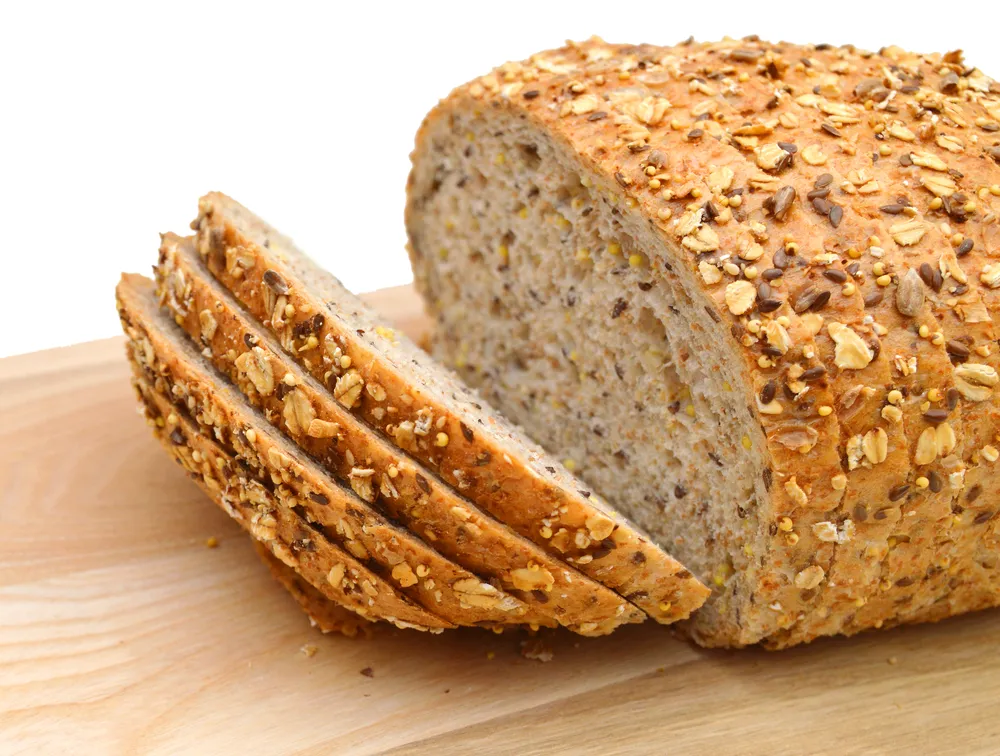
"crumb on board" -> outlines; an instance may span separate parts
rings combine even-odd
[[[205,546],[208,548],[214,548],[218,547],[219,543],[218,539],[214,536],[209,536],[205,541]]]
[[[887,663],[890,665],[894,665],[898,664],[898,658],[895,656],[891,656],[887,659]]]
[[[307,643],[302,646],[299,650],[302,654],[308,658],[310,658],[316,654],[318,650],[317,646]]]
[[[552,649],[540,638],[533,638],[521,642],[520,646],[521,650],[521,655],[526,659],[538,661],[544,663],[552,661],[554,657]]]
[[[360,671],[360,674],[367,677],[372,678],[374,677],[374,672],[373,667],[369,666],[364,668]]]

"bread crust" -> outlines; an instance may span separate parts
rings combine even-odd
[[[315,378],[338,394],[348,377],[366,387],[350,398],[348,409],[461,491],[466,498],[552,555],[620,594],[659,622],[668,623],[683,619],[703,603],[709,592],[694,576],[620,515],[601,503],[591,492],[555,483],[556,462],[552,461],[550,479],[531,469],[526,448],[523,457],[516,457],[499,444],[493,432],[465,415],[461,403],[407,376],[408,364],[392,359],[397,343],[407,339],[380,325],[361,334],[345,326],[338,309],[375,318],[345,290],[344,301],[326,302],[286,264],[289,256],[306,259],[289,241],[223,194],[211,193],[200,201],[198,218],[191,225],[197,232],[197,248],[210,271],[250,313],[272,331],[282,345]],[[352,367],[345,372],[327,359],[312,360],[301,351],[311,337],[337,348]],[[424,416],[435,420],[430,444],[400,431],[419,426]],[[443,375],[457,394],[462,383],[428,363],[420,367]],[[312,332],[310,323],[315,313],[323,313],[324,321]],[[267,241],[255,241],[255,233]]]
[[[565,565],[485,514],[441,482],[437,475],[415,462],[356,418],[291,360],[265,329],[250,318],[205,269],[190,240],[168,234],[163,237],[156,274],[158,298],[188,335],[206,348],[203,354],[242,392],[245,398],[305,451],[363,499],[428,542],[442,555],[479,575],[499,581],[499,586],[538,612],[583,635],[607,634],[623,623],[644,621],[645,615],[615,593]],[[304,426],[319,420],[315,432]]]
[[[370,637],[374,629],[374,624],[326,597],[298,573],[275,556],[264,544],[254,540],[253,544],[256,552],[278,583],[285,588],[307,615],[312,626],[324,633],[337,633],[352,638],[359,636]]]
[[[458,89],[429,114],[417,137],[416,154],[430,149],[429,133],[454,112],[509,112],[540,129],[576,160],[587,186],[616,198],[624,216],[653,230],[661,244],[647,251],[652,272],[668,279],[671,265],[695,277],[743,376],[739,390],[760,424],[769,495],[759,508],[770,542],[740,619],[702,612],[687,627],[701,644],[790,646],[823,635],[943,617],[1000,603],[1000,493],[996,471],[999,404],[996,316],[1000,295],[1000,87],[964,62],[960,53],[919,56],[890,46],[876,54],[845,47],[776,45],[752,39],[669,47],[614,45],[595,39],[506,64]],[[434,251],[411,248],[418,285]],[[760,397],[774,394],[779,412],[761,413]],[[420,214],[411,194],[407,209],[409,224]]]
[[[352,492],[337,485],[291,445],[285,443],[260,415],[245,406],[235,391],[229,387],[189,348],[185,334],[158,313],[152,281],[136,275],[125,275],[117,290],[119,312],[125,332],[132,341],[132,353],[143,368],[151,370],[166,392],[183,399],[204,434],[210,434],[243,465],[248,465],[261,479],[272,482],[276,501],[288,510],[300,508],[308,520],[321,526],[328,538],[369,565],[372,573],[382,578],[377,582],[369,581],[368,593],[374,603],[385,595],[398,602],[404,595],[417,605],[409,609],[415,626],[436,627],[529,624],[551,626],[554,622],[531,611],[524,603],[450,562],[409,532],[389,523]]]

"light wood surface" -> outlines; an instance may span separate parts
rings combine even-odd
[[[292,600],[274,582],[237,526],[210,504],[164,455],[135,411],[119,338],[0,361],[0,754],[193,754],[462,753],[1000,753],[1000,612],[986,612],[942,623],[823,642],[784,652],[703,652],[654,625],[626,628],[609,638],[590,640],[557,634],[548,641],[555,659],[545,664],[520,657],[517,637],[470,631],[436,636],[386,630],[371,640],[346,640],[313,632]],[[423,326],[416,297],[406,288],[379,293],[376,304],[412,334]],[[310,658],[299,650],[307,643],[318,649]]]

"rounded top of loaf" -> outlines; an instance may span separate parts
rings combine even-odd
[[[832,266],[837,255],[851,261],[879,260],[894,288],[931,248],[937,253],[930,261],[943,277],[984,295],[1000,287],[1000,271],[989,259],[1000,254],[996,209],[1000,204],[1000,85],[963,61],[962,51],[922,56],[891,46],[874,53],[849,46],[770,44],[755,37],[711,43],[686,42],[673,47],[607,44],[596,38],[508,63],[456,90],[446,103],[465,97],[524,110],[568,142],[595,172],[610,178],[629,209],[642,211],[698,269],[708,287],[721,283],[729,294],[723,309],[738,317],[759,307],[737,282],[741,279],[757,284],[780,248],[777,264]],[[730,260],[741,269],[736,276],[723,268],[721,281],[700,263],[714,264]],[[903,302],[899,313],[914,318],[915,301]],[[981,297],[963,304],[978,311]],[[799,315],[805,301],[790,303]],[[908,287],[901,298],[920,296]]]

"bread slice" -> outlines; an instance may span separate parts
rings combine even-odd
[[[308,582],[297,572],[279,559],[264,545],[254,539],[253,545],[262,561],[280,585],[286,589],[307,615],[312,626],[327,634],[336,633],[353,638],[359,635],[369,637],[372,633],[375,625],[335,602],[330,600]]]
[[[117,288],[119,311],[124,329],[133,343],[133,358],[160,383],[159,391],[182,401],[205,435],[210,435],[241,467],[272,490],[275,502],[286,510],[301,510],[308,521],[318,524],[327,537],[367,566],[381,580],[362,584],[373,604],[387,598],[399,604],[402,594],[424,608],[412,607],[407,618],[396,612],[392,616],[407,623],[440,628],[456,625],[489,626],[524,623],[546,625],[555,623],[530,611],[522,602],[450,562],[411,533],[389,522],[351,491],[338,485],[291,443],[282,438],[258,412],[246,406],[241,394],[227,384],[199,353],[168,315],[159,309],[152,282],[140,276],[125,275]]]
[[[246,529],[256,541],[277,559],[312,583],[325,599],[336,604],[356,618],[383,619],[405,628],[439,631],[448,625],[398,595],[349,554],[330,544],[323,533],[293,511],[280,505],[264,484],[245,475],[236,461],[217,444],[199,432],[196,425],[188,419],[184,406],[173,402],[153,385],[154,380],[143,363],[142,349],[130,341],[128,354],[134,373],[133,384],[142,409],[154,433],[174,460],[178,462],[211,499]],[[371,594],[373,588],[382,590],[376,601]]]
[[[156,273],[158,297],[188,335],[205,346],[203,353],[267,418],[358,496],[433,545],[439,553],[475,573],[488,578],[538,612],[583,635],[606,634],[625,622],[641,622],[646,616],[614,592],[570,568],[476,508],[428,470],[370,429],[297,365],[266,330],[244,312],[228,292],[206,270],[194,248],[193,241],[168,234],[163,237]]]
[[[387,327],[331,275],[318,267],[284,237],[230,198],[214,192],[201,200],[199,217],[192,225],[198,232],[198,249],[209,269],[248,311],[272,331],[286,352],[294,357],[312,377],[328,386],[341,404],[432,470],[484,511],[551,554],[619,593],[658,621],[666,623],[685,618],[704,601],[708,591],[687,570],[566,471],[402,335]]]
[[[918,56],[890,47],[875,55],[847,47],[775,45],[753,39],[665,48],[587,41],[511,63],[458,89],[429,114],[417,138],[406,211],[415,277],[436,322],[433,351],[554,454],[574,459],[581,476],[715,588],[687,629],[706,645],[792,645],[823,635],[936,618],[1000,603],[1000,477],[997,473],[1000,265],[995,262],[1000,108],[997,84],[963,62],[960,54]]]

